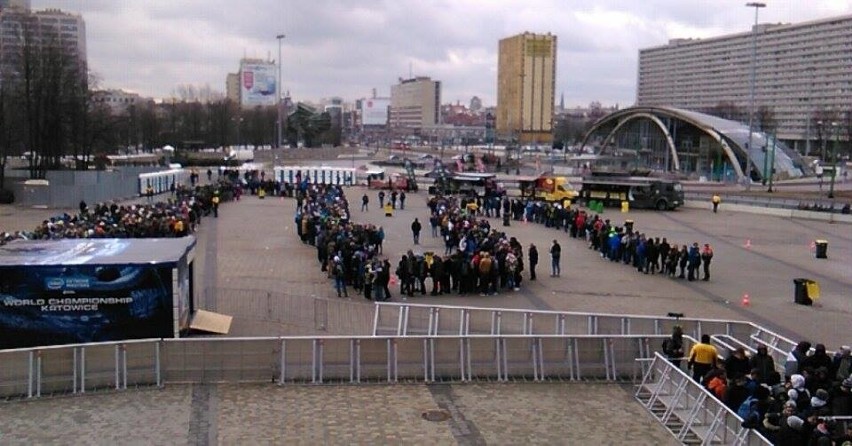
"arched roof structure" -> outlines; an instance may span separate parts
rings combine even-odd
[[[748,157],[752,157],[752,178],[759,179],[763,178],[764,163],[774,159],[773,163],[776,174],[782,173],[787,177],[798,177],[802,175],[801,157],[780,142],[774,141],[774,150],[767,144],[771,139],[764,132],[753,131],[749,146],[749,127],[745,124],[698,112],[671,107],[655,106],[637,106],[616,111],[598,120],[585,134],[581,147],[585,147],[594,135],[603,136],[602,142],[595,152],[600,156],[619,149],[613,145],[619,133],[628,127],[631,122],[646,120],[660,130],[671,157],[670,170],[679,172],[682,165],[676,137],[671,134],[674,123],[680,126],[687,126],[715,141],[738,179],[743,181],[746,177]]]

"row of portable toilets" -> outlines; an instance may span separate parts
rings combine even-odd
[[[189,184],[191,172],[187,169],[170,169],[164,171],[138,174],[138,192],[140,196],[145,195],[150,186],[154,194],[166,193],[170,191],[172,186],[184,185]]]
[[[356,168],[317,166],[276,166],[274,170],[275,179],[285,184],[293,184],[306,181],[312,184],[327,184],[347,186],[351,186],[356,184]]]
[[[312,184],[327,184],[347,186],[356,185],[356,169],[343,167],[309,166],[280,166],[274,168],[274,178],[282,183],[294,184],[298,181],[306,181]],[[140,196],[145,195],[150,185],[154,194],[166,193],[170,191],[173,184],[176,186],[190,183],[190,169],[171,169],[163,171],[140,174],[138,178],[138,192]]]

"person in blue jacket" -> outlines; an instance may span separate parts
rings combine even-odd
[[[699,246],[696,241],[689,249],[688,254],[688,267],[687,280],[692,281],[696,280],[701,260]]]

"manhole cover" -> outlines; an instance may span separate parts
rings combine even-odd
[[[445,421],[451,418],[451,417],[448,411],[440,409],[431,409],[423,412],[421,416],[425,420],[433,422],[440,422]]]

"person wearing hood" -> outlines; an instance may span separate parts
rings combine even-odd
[[[818,389],[810,400],[810,408],[807,412],[808,416],[813,416],[822,417],[831,415],[831,408],[828,406],[829,394],[825,389]]]
[[[809,436],[807,432],[805,432],[805,423],[803,419],[796,415],[791,415],[786,417],[782,417],[782,421],[779,432],[777,446],[800,446],[807,443]]]
[[[730,353],[728,357],[725,360],[724,364],[726,372],[730,380],[736,380],[744,377],[751,372],[750,371],[749,360],[745,353],[744,348],[738,347]]]
[[[852,373],[849,376],[831,390],[829,400],[832,414],[835,416],[852,416]]]
[[[811,397],[810,393],[805,386],[805,379],[803,375],[795,374],[791,376],[790,383],[790,387],[788,391],[788,399],[796,402],[798,412],[803,413],[809,409],[810,409],[810,401]]]
[[[785,379],[790,379],[791,376],[798,373],[803,369],[802,365],[807,356],[808,351],[810,350],[811,344],[806,341],[801,341],[788,353],[785,364]]]
[[[749,360],[749,366],[751,370],[757,369],[757,378],[760,383],[767,383],[770,375],[775,369],[774,359],[768,355],[768,349],[766,345],[761,345],[757,347],[756,355],[755,353]]]
[[[832,358],[826,354],[826,348],[824,344],[817,344],[814,348],[814,353],[804,359],[801,363],[800,369],[809,368],[816,370],[823,367],[827,370],[832,370],[833,368]]]
[[[852,372],[852,349],[848,346],[843,345],[835,354],[833,360],[833,369],[835,372],[834,380],[841,381],[847,378]]]

